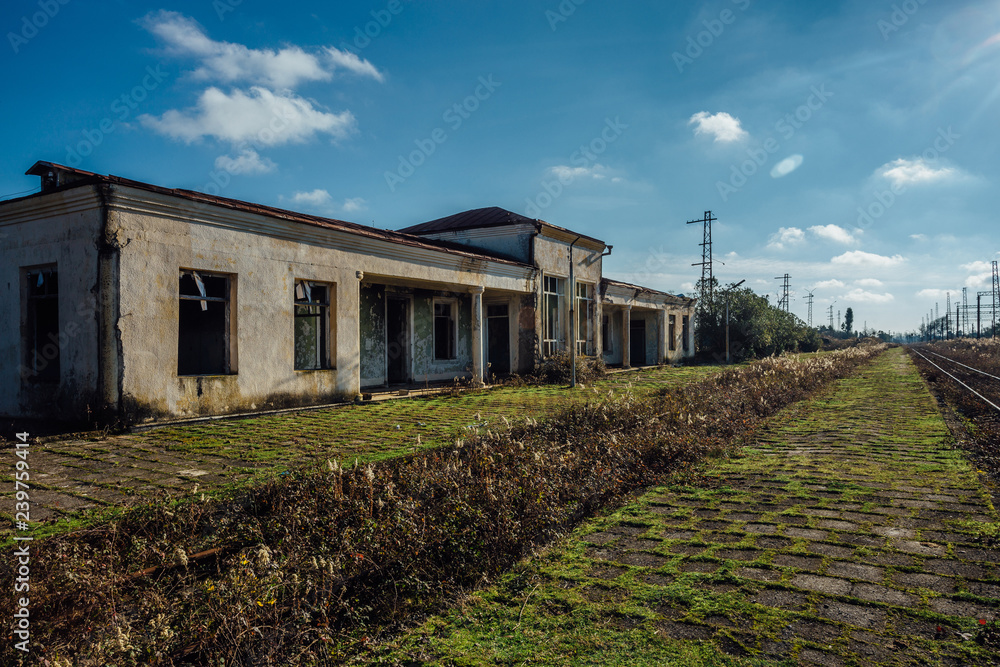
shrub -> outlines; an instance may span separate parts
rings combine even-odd
[[[572,365],[569,353],[564,351],[543,358],[538,364],[534,375],[541,382],[556,384],[565,384],[570,382]],[[588,383],[606,376],[606,367],[602,358],[578,355],[576,359],[576,378],[578,382]]]

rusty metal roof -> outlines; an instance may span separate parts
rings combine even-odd
[[[634,290],[638,293],[648,293],[670,298],[670,299],[693,304],[697,299],[675,294],[668,293],[646,287],[607,278],[601,278],[602,294],[606,292],[607,287],[612,286],[621,288]]]
[[[541,221],[524,216],[499,207],[487,207],[466,211],[409,227],[399,230],[403,233],[420,235],[440,232],[523,224],[538,226]]]
[[[425,235],[443,232],[519,225],[524,224],[531,225],[538,229],[544,226],[586,239],[598,244],[605,245],[601,240],[566,229],[539,219],[533,219],[496,206],[465,211],[435,220],[411,226],[400,230],[404,234]]]
[[[103,175],[44,161],[38,161],[25,173],[41,176],[50,171],[60,171],[78,177],[71,182],[48,191],[18,198],[22,200],[62,190],[96,184],[106,184],[119,185],[182,198],[196,202],[263,215],[299,223],[331,229],[408,246],[428,249],[473,258],[529,268],[534,267],[487,251],[461,244],[421,238],[404,232],[379,229],[337,219],[321,217],[183,189],[173,189],[111,175]]]

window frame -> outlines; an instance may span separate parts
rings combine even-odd
[[[433,361],[437,362],[454,361],[458,358],[457,344],[458,340],[458,299],[434,297],[432,301],[432,335]],[[443,316],[438,315],[438,306],[448,306],[450,323],[448,344],[450,355],[443,357],[438,355],[438,319]]]
[[[576,282],[575,304],[577,313],[577,326],[576,335],[577,353],[586,356],[591,354],[593,349],[593,327],[594,297],[594,285],[582,282]]]
[[[23,380],[40,385],[57,385],[61,380],[61,372],[62,332],[59,297],[59,272],[57,263],[21,267],[22,285],[22,305],[21,332],[22,351],[21,376]],[[55,300],[55,340],[40,341],[38,330],[38,303]],[[44,294],[32,294],[33,289],[43,286],[47,289]],[[53,281],[45,276],[55,276],[55,292],[51,293]],[[48,356],[44,351],[51,346],[54,354]],[[39,358],[46,362],[38,369]],[[42,285],[38,285],[38,278],[42,278]]]
[[[542,336],[542,356],[547,357],[565,349],[566,337],[564,318],[564,306],[566,285],[567,279],[562,277],[544,274],[542,295],[543,301]],[[555,299],[555,321],[550,321],[549,299]],[[550,280],[554,283],[555,291],[549,290]],[[550,333],[556,335],[553,337],[549,336]]]
[[[333,355],[333,322],[332,318],[335,289],[335,284],[329,282],[296,278],[293,284],[293,371],[300,372],[334,370]],[[319,362],[317,367],[300,367],[298,362],[299,332],[297,325],[299,317],[318,317],[319,327],[317,342],[320,348],[315,355]],[[325,301],[313,299],[314,290],[318,288],[325,289]],[[299,308],[318,308],[320,313],[299,314]]]
[[[236,355],[236,326],[234,304],[236,299],[237,275],[223,272],[180,267],[178,277],[178,309],[177,328],[178,334],[176,371],[178,377],[203,377],[237,375]],[[180,347],[183,341],[181,302],[190,301],[202,302],[202,312],[207,311],[209,303],[223,303],[223,358],[222,368],[217,372],[181,373],[181,352]],[[225,279],[225,296],[208,296],[207,289],[203,285],[199,287],[199,294],[195,295],[181,293],[180,282],[185,275],[198,276],[195,279],[196,285],[202,276]]]
[[[676,314],[668,314],[668,350],[672,352],[677,350],[676,337]]]

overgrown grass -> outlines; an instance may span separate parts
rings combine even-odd
[[[381,636],[499,576],[527,552],[572,529],[579,521],[713,453],[722,452],[751,433],[764,418],[876,355],[882,347],[867,347],[805,360],[777,358],[722,372],[704,381],[646,397],[592,393],[587,401],[548,421],[503,417],[456,440],[451,447],[356,467],[334,461],[220,497],[138,507],[106,525],[37,543],[33,574],[33,644],[48,656],[78,660],[83,664],[329,664],[350,660]],[[0,584],[11,590],[11,575],[4,571]]]

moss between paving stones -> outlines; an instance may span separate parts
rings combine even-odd
[[[948,431],[912,364],[899,349],[889,351],[857,376],[841,380],[821,396],[784,410],[741,457],[704,466],[699,483],[652,489],[633,504],[583,526],[560,545],[518,567],[495,586],[473,595],[463,607],[431,619],[376,658],[388,663],[410,660],[457,664],[781,665],[1000,664],[1000,656],[961,636],[974,637],[982,620],[998,618],[998,551],[976,545],[978,535],[994,534],[997,516],[974,472],[952,445]]]

